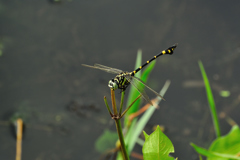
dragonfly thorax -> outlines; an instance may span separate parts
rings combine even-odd
[[[109,81],[108,86],[111,87],[109,88],[113,90],[120,89],[125,90],[128,86],[130,84],[129,80],[124,76],[128,76],[128,73],[124,72],[122,72],[113,79]]]

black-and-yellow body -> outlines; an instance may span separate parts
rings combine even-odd
[[[164,50],[152,58],[150,60],[146,61],[146,63],[141,66],[132,72],[131,71],[131,76],[133,76],[139,71],[150,63],[157,58],[162,55],[167,54],[171,54],[169,55],[173,54],[174,49],[177,47],[177,43],[175,44],[171,47],[167,48],[169,49]]]
[[[115,77],[114,79],[110,80],[108,86],[113,90],[118,89],[125,90],[128,86],[130,84],[131,78],[132,77],[143,68],[153,61],[154,60],[160,56],[166,54],[171,54],[169,55],[173,54],[174,49],[177,47],[177,44],[172,45],[174,46],[167,48],[169,49],[164,50],[149,60],[144,64],[135,70],[131,72],[122,72]],[[128,77],[130,78],[125,78]]]
[[[144,85],[145,87],[149,89],[153,92],[158,96],[163,99],[165,99],[155,91],[149,87],[140,79],[134,76],[135,74],[154,60],[160,56],[166,54],[173,54],[174,49],[177,47],[177,44],[172,45],[174,46],[167,48],[169,49],[164,50],[149,60],[144,64],[135,70],[131,72],[126,72],[119,69],[113,68],[99,64],[96,64],[93,66],[83,64],[83,66],[92,68],[102,70],[109,73],[116,74],[117,74],[115,78],[111,79],[108,84],[111,90],[121,89],[123,91],[130,85],[128,84],[132,84],[139,92],[148,103],[152,104],[150,100],[145,92],[143,88],[140,87],[143,85],[137,85],[140,83]]]

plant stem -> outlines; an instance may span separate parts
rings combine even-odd
[[[118,134],[118,135],[121,145],[122,154],[125,160],[129,160],[129,159],[126,148],[123,135],[121,126],[121,122],[118,114],[117,111],[116,103],[115,98],[115,94],[114,90],[111,89],[111,97],[113,110],[114,114],[114,118]]]
[[[119,112],[119,116],[121,116],[122,112],[122,110],[123,106],[122,108],[123,105],[125,93],[125,91],[122,91],[121,98],[120,108]]]
[[[119,138],[121,145],[122,154],[125,160],[129,160],[129,158],[126,148],[123,135],[122,132],[121,123],[120,119],[115,119],[115,122]]]
[[[17,134],[16,147],[16,160],[21,160],[22,148],[22,140],[23,126],[23,122],[21,118],[18,118],[16,121],[17,130]]]
[[[106,96],[104,96],[104,101],[108,111],[111,117],[113,116],[112,112],[111,111],[107,101]]]
[[[141,93],[129,106],[123,113],[124,114],[120,115],[120,118],[122,118],[125,114],[132,106],[141,96]]]
[[[118,115],[117,110],[115,98],[115,91],[111,89],[111,98],[112,104],[113,112],[116,117],[117,113]]]

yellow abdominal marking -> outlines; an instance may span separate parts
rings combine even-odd
[[[165,49],[163,52],[162,50],[162,54],[166,54]]]
[[[146,62],[149,63],[149,61]]]

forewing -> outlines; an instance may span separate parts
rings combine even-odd
[[[122,70],[110,67],[99,64],[94,64],[94,66],[107,69],[111,70],[117,73],[119,73],[124,72]]]
[[[118,74],[123,71],[121,71],[121,70],[109,67],[98,64],[95,64],[94,66],[83,64],[81,65],[87,67],[97,69],[110,73],[114,74]]]

